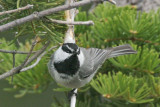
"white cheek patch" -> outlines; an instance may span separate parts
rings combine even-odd
[[[80,66],[82,66],[84,62],[84,55],[81,50],[80,53],[78,56],[78,58],[80,62]]]
[[[61,47],[55,52],[54,57],[54,62],[59,62],[63,61],[71,56],[71,54],[64,52],[61,48]]]

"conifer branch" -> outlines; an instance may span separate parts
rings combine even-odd
[[[41,59],[46,53],[47,52],[43,52],[37,59],[35,63],[31,65],[20,70],[20,72],[23,72],[33,68],[39,63]]]
[[[33,68],[39,63],[42,58],[42,57],[48,52],[47,51],[43,52],[39,57],[38,56],[36,62],[33,64],[20,70],[20,72],[23,72]],[[51,50],[57,48],[57,46],[54,46],[49,49],[50,52]]]
[[[0,26],[0,32],[2,32],[9,29],[14,27],[25,23],[33,20],[37,20],[41,18],[42,17],[55,13],[61,11],[70,9],[82,6],[95,2],[101,1],[103,0],[82,0],[84,1],[79,1],[74,3],[62,5],[57,7],[52,8],[38,12],[34,12],[33,14],[27,16],[13,21],[6,24]]]
[[[29,58],[35,45],[37,42],[38,41],[36,41],[32,43],[32,47],[31,47],[30,51],[27,56],[23,63],[19,66],[14,68],[7,72],[0,75],[0,80],[3,79],[4,79],[17,73],[20,72],[21,69],[29,64],[34,60],[45,51],[45,50],[48,46],[50,42],[48,42],[38,51],[30,58]]]
[[[30,51],[27,56],[23,63],[19,66],[14,68],[8,72],[4,73],[5,74],[0,75],[0,80],[6,78],[6,77],[14,75],[14,74],[19,72],[20,68],[21,70],[25,64],[28,60],[30,56],[33,49],[37,42],[35,40],[32,44]]]

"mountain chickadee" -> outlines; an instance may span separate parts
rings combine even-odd
[[[129,54],[134,54],[137,52],[133,50],[130,45],[126,44],[127,45],[116,46],[118,47],[104,49],[92,48],[84,49],[86,48],[79,47],[74,43],[65,43],[57,49],[51,57],[51,58],[48,64],[48,68],[51,75],[57,83],[69,88],[77,88],[81,87],[90,82],[93,77],[97,71],[105,61],[106,59],[122,55]]]

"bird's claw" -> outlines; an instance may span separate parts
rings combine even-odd
[[[76,88],[72,89],[68,94],[68,98],[70,102],[72,96],[75,95],[75,96],[79,95],[75,92],[73,92],[77,89]]]

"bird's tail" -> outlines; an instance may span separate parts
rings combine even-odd
[[[122,45],[115,47],[111,48],[110,51],[111,49],[111,54],[110,52],[109,58],[110,58],[122,55],[129,54],[133,54],[138,53],[134,50],[133,49],[130,45],[126,44],[127,45]]]

